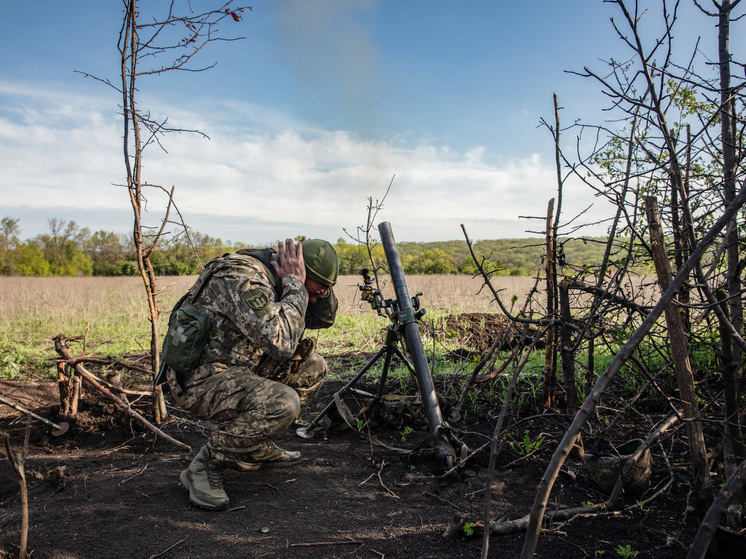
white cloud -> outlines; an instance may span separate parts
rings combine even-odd
[[[143,169],[146,181],[168,188],[175,185],[178,207],[194,229],[215,237],[258,244],[298,233],[335,239],[365,223],[368,199],[380,200],[394,175],[393,186],[377,218],[391,222],[398,240],[428,241],[462,238],[462,222],[473,239],[523,237],[527,229],[541,230],[544,224],[518,220],[519,215],[545,216],[548,199],[556,195],[556,174],[552,163],[547,164],[537,155],[496,164],[486,164],[487,150],[479,145],[462,154],[444,146],[400,144],[392,140],[370,141],[345,132],[314,129],[267,108],[234,102],[207,102],[204,114],[189,114],[173,108],[169,124],[203,130],[211,139],[188,133],[170,134],[162,139],[168,154],[152,145],[145,154]],[[13,114],[0,110],[0,148],[3,170],[0,187],[5,215],[24,215],[21,225],[25,237],[44,232],[48,218],[79,213],[78,224],[93,229],[129,231],[129,201],[123,189],[111,185],[124,183],[120,123],[115,110],[100,102],[68,95],[61,100],[31,94],[31,88],[4,86],[0,94],[13,97]],[[567,183],[564,203],[565,215],[571,216],[593,200],[589,193],[573,183]],[[149,215],[157,225],[165,197],[154,192],[148,194]],[[108,216],[102,223],[93,223],[96,213]]]

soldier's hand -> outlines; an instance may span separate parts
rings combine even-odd
[[[281,279],[286,275],[291,274],[296,276],[305,283],[306,275],[302,249],[302,241],[298,241],[297,246],[290,237],[283,243],[278,243],[278,262],[272,261],[272,264],[277,274]]]

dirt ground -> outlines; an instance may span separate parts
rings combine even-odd
[[[55,422],[69,421],[71,430],[59,437],[51,437],[49,428],[37,420],[32,422],[26,467],[29,487],[29,549],[33,558],[76,559],[125,558],[197,559],[202,558],[474,558],[480,556],[481,536],[462,532],[454,538],[443,534],[459,513],[476,522],[483,518],[485,481],[489,456],[487,449],[475,454],[459,471],[443,477],[444,464],[427,453],[406,455],[375,445],[355,431],[323,431],[305,440],[290,430],[277,442],[285,448],[303,451],[304,461],[289,468],[265,468],[255,472],[226,471],[224,481],[232,506],[227,512],[209,512],[192,506],[178,478],[193,456],[149,432],[89,388],[76,418],[58,417],[59,399],[56,382],[38,379],[34,381],[0,381],[0,394]],[[667,459],[672,465],[673,484],[647,505],[597,516],[577,517],[542,533],[535,556],[541,558],[621,557],[620,546],[638,552],[637,558],[684,558],[699,525],[689,509],[689,474],[684,445],[677,438],[666,443]],[[538,482],[570,419],[566,416],[521,409],[512,432],[513,441],[544,439],[540,449],[527,457],[509,445],[499,454],[491,499],[491,518],[518,519],[529,512]],[[18,480],[3,452],[0,456],[0,557],[17,557],[21,531],[21,503]],[[578,459],[568,459],[552,493],[549,509],[601,502],[604,497]],[[471,452],[485,444],[492,434],[501,402],[488,402],[486,390],[452,427]],[[385,444],[406,450],[413,450],[427,433],[421,421],[397,427],[373,420],[364,428]],[[161,427],[164,432],[198,450],[206,442],[211,426],[171,407],[172,419]],[[22,449],[27,419],[12,408],[0,405],[0,431],[8,434],[14,451]],[[489,557],[519,557],[525,532],[491,537]],[[651,495],[672,477],[661,450],[653,452],[653,475],[644,494],[627,498],[628,505]],[[316,403],[301,418],[310,421],[342,385],[328,381]],[[436,377],[438,393],[457,390],[454,379]],[[386,387],[387,393],[417,392],[396,382]],[[150,401],[146,396],[132,405],[147,416]],[[147,381],[133,378],[124,387],[147,389]],[[350,356],[329,356],[332,365]],[[647,433],[642,419],[636,437]]]

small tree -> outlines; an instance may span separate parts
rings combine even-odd
[[[225,19],[240,21],[243,8],[230,9],[231,0],[217,9],[195,14],[190,8],[185,16],[175,16],[173,0],[164,16],[142,23],[138,21],[140,15],[137,0],[124,0],[125,9],[124,20],[118,43],[121,56],[121,89],[123,108],[124,139],[123,143],[127,185],[134,216],[133,236],[139,269],[145,288],[151,319],[151,361],[153,373],[157,373],[160,366],[159,341],[159,310],[156,276],[150,258],[165,231],[171,209],[175,208],[173,198],[173,188],[169,191],[166,215],[153,233],[145,233],[147,228],[143,225],[143,188],[147,186],[164,190],[161,186],[146,183],[142,176],[143,151],[150,145],[157,144],[162,133],[177,130],[166,127],[166,121],[156,121],[140,109],[136,101],[138,77],[178,70],[196,70],[188,66],[192,58],[210,42],[217,40],[218,24]],[[162,421],[167,415],[160,388],[156,387],[156,421]],[[139,62],[155,60],[147,69],[140,69]],[[168,43],[174,29],[177,37],[176,42]],[[180,221],[180,225],[187,232],[186,226]],[[166,62],[158,65],[165,56]],[[208,69],[203,66],[195,71]]]
[[[5,275],[9,275],[14,273],[15,263],[14,252],[18,245],[18,236],[20,231],[18,226],[19,220],[8,217],[4,217],[0,222],[0,274]]]
[[[123,132],[123,152],[126,175],[126,185],[134,218],[132,233],[139,272],[142,278],[150,311],[151,346],[151,364],[154,375],[160,367],[158,290],[155,271],[150,258],[163,238],[170,234],[165,227],[174,222],[188,237],[188,230],[174,202],[174,189],[148,183],[142,175],[144,151],[151,146],[159,146],[163,135],[169,132],[202,132],[169,127],[166,119],[156,120],[137,103],[140,87],[139,78],[159,75],[173,71],[201,72],[213,66],[194,67],[192,63],[195,56],[210,42],[238,40],[219,37],[219,24],[224,21],[237,22],[242,20],[242,12],[250,7],[231,8],[232,0],[220,3],[219,7],[196,13],[190,3],[176,0],[162,4],[162,11],[143,17],[138,0],[124,0],[123,24],[119,35],[118,46],[121,61],[119,86],[105,80],[100,80],[118,91],[122,100]],[[151,188],[164,194],[166,198],[166,211],[159,225],[154,227],[144,224],[145,202],[144,189]],[[160,388],[156,388],[154,394],[156,402],[155,419],[160,423],[167,415]],[[177,220],[170,216],[172,212],[178,215]]]
[[[17,242],[20,229],[18,225],[19,221],[18,219],[13,219],[9,217],[4,217],[0,222],[0,238],[2,246],[1,249],[6,252],[14,249]]]

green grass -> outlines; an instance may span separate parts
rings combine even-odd
[[[3,278],[3,288],[0,292],[0,378],[37,377],[53,377],[56,373],[53,338],[60,333],[68,337],[85,336],[85,342],[71,342],[71,353],[96,357],[120,359],[146,352],[150,345],[149,314],[140,278],[11,278]],[[447,315],[465,312],[495,312],[494,306],[475,296],[479,286],[464,276],[418,276],[407,278],[411,293],[423,292],[422,303],[426,310],[422,339],[424,351],[434,378],[443,375],[466,377],[472,372],[479,356],[464,360],[454,359],[448,353],[459,348],[462,341],[439,328]],[[385,342],[385,332],[391,321],[360,301],[357,276],[341,277],[335,290],[340,302],[340,310],[333,328],[306,333],[317,337],[317,349],[330,363],[330,379],[346,380],[356,373]],[[517,406],[534,407],[540,404],[544,363],[544,351],[534,351],[522,371],[516,394]],[[159,333],[164,334],[170,310],[175,302],[193,283],[194,277],[159,277],[161,316]],[[511,366],[500,377],[479,387],[471,396],[474,410],[498,410],[512,373]],[[703,338],[699,345],[693,347],[695,371],[716,371],[711,339]],[[647,380],[628,363],[615,381],[623,394],[632,396]],[[669,368],[665,357],[645,340],[637,352],[651,372]],[[596,346],[594,379],[605,370],[611,359],[617,342],[610,348]],[[389,379],[404,388],[412,379],[407,367],[400,365],[389,370]],[[583,365],[587,360],[582,352],[577,355],[577,385],[582,399],[585,393],[586,381]],[[530,281],[522,281],[518,278],[502,278],[505,282],[501,287],[511,292],[525,290]],[[384,362],[381,358],[368,374],[371,380],[379,379]],[[458,397],[459,388],[456,383],[446,397]],[[626,332],[614,332],[613,339],[624,341]],[[498,363],[508,356],[505,352],[498,359]],[[658,398],[656,392],[647,397]]]
[[[21,376],[54,376],[56,372],[53,338],[59,334],[69,337],[85,336],[85,342],[71,342],[71,351],[75,354],[85,353],[97,357],[122,358],[147,351],[150,345],[149,313],[141,280],[137,277],[117,278],[26,278],[6,277],[0,292],[0,376],[7,378]],[[318,338],[318,351],[323,355],[359,354],[359,359],[349,358],[346,369],[331,371],[342,378],[354,373],[385,342],[385,329],[391,322],[360,300],[357,276],[341,277],[335,290],[340,301],[340,309],[335,325],[331,328],[308,333]],[[434,306],[435,310],[429,309],[425,320],[432,320],[448,314],[447,308],[484,312],[487,308],[483,297],[468,298],[479,289],[469,277],[450,277],[421,276],[412,278],[411,292],[426,292],[423,303]],[[159,328],[161,336],[165,331],[169,312],[179,296],[191,286],[195,277],[159,277],[161,315]],[[444,358],[447,347],[441,345],[443,341],[424,337],[423,342],[429,359],[435,354],[433,363],[435,372],[445,372],[453,368],[453,364]],[[517,289],[520,284],[515,278],[505,278]]]
[[[85,353],[98,357],[108,357],[118,359],[145,351],[150,345],[150,332],[149,315],[141,281],[137,278],[3,278],[4,288],[0,295],[0,376],[7,378],[15,376],[52,376],[56,374],[54,339],[59,334],[69,337],[85,336],[85,341],[70,342],[73,354]],[[161,307],[169,310],[176,299],[176,291],[165,286]],[[166,312],[162,317],[161,332],[165,331]]]
[[[148,312],[140,278],[6,278],[6,288],[0,299],[0,378],[55,377],[56,371],[53,338],[60,333],[68,337],[86,336],[85,342],[71,342],[71,351],[75,356],[84,353],[96,357],[120,359],[147,351],[150,343]],[[356,373],[385,342],[385,330],[392,322],[359,300],[359,293],[351,278],[339,291],[340,311],[332,328],[307,333],[317,337],[318,351],[330,361],[330,380],[346,380]],[[423,347],[433,376],[459,375],[465,378],[473,369],[479,359],[455,360],[447,354],[459,346],[459,339],[441,334],[429,335],[433,329],[423,328]],[[457,311],[484,312],[484,307],[464,309],[466,290],[447,276],[445,288],[440,290],[436,278],[426,277],[427,286],[417,288],[433,295],[434,310],[429,309],[424,321],[438,324],[449,314],[447,294],[457,293]],[[519,395],[522,404],[536,403],[543,364],[543,352],[536,352],[530,359],[522,374]],[[164,334],[169,311],[178,297],[193,283],[193,278],[162,278],[160,333]],[[490,410],[499,409],[507,383],[502,378],[475,392],[475,406]],[[389,371],[389,380],[398,392],[411,390],[413,379],[406,366],[393,364]],[[365,377],[373,384],[380,378],[384,360],[380,359]],[[457,384],[447,396],[451,398],[457,397],[461,389]]]

